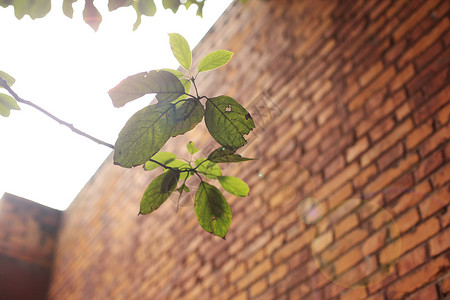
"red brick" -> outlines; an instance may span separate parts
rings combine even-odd
[[[424,241],[435,235],[440,229],[439,222],[436,218],[431,218],[426,221],[422,223],[418,226],[414,232],[410,232],[407,234],[402,236],[402,253],[405,253],[411,249],[412,249]]]
[[[431,256],[436,256],[450,248],[450,228],[447,228],[429,241],[429,245],[430,253]]]
[[[389,150],[384,154],[377,160],[378,167],[380,171],[385,169],[387,167],[392,163],[400,158],[404,153],[403,144],[401,143],[397,143],[394,147]]]
[[[390,117],[388,118],[383,120],[369,132],[370,139],[373,144],[375,142],[387,134],[395,125],[394,119]]]
[[[450,68],[448,67],[444,69],[431,79],[428,83],[424,84],[423,89],[425,96],[432,96],[435,92],[439,90],[450,82],[450,78],[449,73]]]
[[[412,63],[411,63],[401,71],[400,72],[393,80],[390,85],[391,92],[395,92],[396,91],[400,88],[414,76],[415,72],[414,67]]]
[[[415,292],[411,295],[406,298],[406,300],[413,300],[432,299],[437,299],[438,297],[437,291],[436,290],[436,286],[433,284],[431,284],[419,290],[420,291]]]
[[[415,94],[416,92],[420,90],[434,77],[444,68],[449,64],[450,49],[447,49],[437,57],[431,62],[427,64],[425,68],[420,71],[407,85],[408,90],[411,95]]]
[[[361,164],[363,167],[369,164],[376,158],[393,145],[399,140],[403,138],[413,127],[412,121],[408,118],[401,124],[397,126],[394,130],[381,140],[374,145],[367,151],[361,156]]]
[[[388,64],[389,64],[396,60],[405,50],[407,45],[407,43],[405,39],[402,40],[394,44],[392,47],[387,50],[385,56],[384,54],[384,59],[387,65]]]
[[[369,166],[357,175],[353,181],[355,188],[359,188],[364,186],[377,172],[377,167],[374,165],[376,164],[373,164]]]
[[[247,272],[246,275],[239,280],[236,283],[239,290],[243,289],[245,288],[268,272],[272,269],[272,264],[270,260],[266,258],[266,260],[262,262]]]
[[[420,180],[422,179],[429,174],[443,163],[444,159],[441,151],[436,151],[428,157],[422,161],[420,162],[419,167],[416,171],[415,174],[417,179]]]
[[[433,175],[433,186],[437,189],[438,189],[445,185],[450,179],[450,163],[447,163],[446,165]]]
[[[397,14],[397,13],[403,6],[409,2],[408,0],[399,0],[392,3],[392,4],[387,11],[386,14],[388,18],[392,18],[393,16]]]
[[[335,236],[337,239],[349,231],[357,226],[358,226],[359,222],[357,216],[354,214],[350,214],[344,219],[339,222],[335,225]]]
[[[426,156],[442,144],[450,140],[450,124],[446,125],[448,126],[443,127],[438,131],[431,136],[425,141],[422,144],[420,148],[420,153],[422,156]]]
[[[429,62],[443,51],[443,46],[441,41],[439,40],[428,49],[421,55],[414,60],[417,69],[422,69]]]
[[[414,209],[411,209],[407,212],[399,217],[395,218],[400,231],[402,234],[406,232],[411,228],[417,224],[420,220],[419,213],[418,215],[417,209],[413,208]]]
[[[384,67],[383,62],[379,61],[378,62],[374,64],[364,73],[360,76],[359,81],[359,82],[361,86],[365,86],[368,83],[385,68]]]
[[[365,289],[361,288],[356,288],[354,289],[349,289],[343,294],[341,294],[340,299],[341,300],[363,300],[367,299],[367,293]]]
[[[428,0],[412,14],[397,28],[393,34],[393,38],[394,40],[398,40],[404,36],[409,31],[416,26],[416,24],[422,20],[434,7],[438,5],[440,1],[438,0]]]
[[[359,169],[359,165],[355,163],[352,163],[352,164],[348,166],[337,174],[330,180],[328,181],[317,190],[316,195],[317,199],[322,199],[326,197],[332,193],[346,182],[350,180],[358,173]]]
[[[397,264],[398,273],[400,277],[403,276],[409,272],[427,261],[427,256],[425,246],[421,246],[408,253],[401,256]]]
[[[433,260],[428,264],[421,267],[411,274],[403,277],[399,280],[387,288],[387,294],[388,298],[393,299],[399,299],[406,295],[406,294],[410,293],[434,280],[447,269],[450,267],[450,263],[448,258],[444,256],[441,256]]]
[[[450,85],[444,89],[442,90],[425,104],[416,111],[413,116],[416,124],[420,124],[421,123],[429,118],[431,118],[438,109],[443,106],[450,101]]]
[[[402,121],[405,117],[409,115],[411,111],[411,107],[410,107],[409,103],[404,103],[401,107],[397,108],[395,112],[397,122],[398,121]]]
[[[450,17],[446,17],[429,32],[429,33],[425,35],[415,43],[412,47],[405,51],[403,55],[399,58],[398,63],[399,66],[402,67],[417,56],[421,54],[425,50],[432,44],[449,28],[450,24]]]
[[[450,118],[450,104],[448,105],[447,105],[438,112],[438,120],[441,126],[442,125],[446,125],[448,122]]]
[[[347,149],[346,154],[346,160],[349,164],[351,162],[368,148],[369,144],[367,137],[363,137],[354,144],[354,145]]]
[[[381,229],[376,232],[376,233],[372,234],[366,239],[362,245],[361,249],[364,256],[367,256],[373,253],[381,248],[385,245],[386,237],[386,229]]]
[[[331,177],[337,172],[341,170],[345,165],[345,161],[343,155],[339,156],[328,164],[324,171],[324,178],[327,179]]]
[[[435,194],[426,198],[420,203],[419,207],[422,217],[422,218],[426,218],[438,211],[446,208],[449,206],[450,192],[448,188],[449,187],[444,187],[442,190]]]
[[[408,135],[406,139],[406,145],[407,149],[412,149],[416,146],[433,132],[433,124],[432,120],[430,120],[425,123],[424,123],[415,129],[409,134]]]

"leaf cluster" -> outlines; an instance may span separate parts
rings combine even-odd
[[[25,15],[29,15],[33,19],[45,17],[51,9],[51,0],[0,0],[0,6],[4,7],[13,6],[14,8],[14,13],[17,19],[22,19]],[[154,0],[108,0],[108,10],[113,11],[122,7],[132,7],[136,12],[137,18],[132,30],[136,30],[140,25],[142,15],[147,16],[154,16],[157,11],[157,7]],[[188,0],[184,1],[176,0],[161,0],[164,8],[169,9],[175,14],[182,5],[188,10],[193,5],[197,5],[197,10],[196,14],[201,17],[203,16],[203,8],[206,0]],[[85,0],[85,3],[83,11],[83,19],[88,24],[96,31],[97,31],[102,20],[102,17],[96,6],[94,5],[93,0]],[[62,8],[63,12],[68,18],[72,18],[74,13],[73,4],[78,0],[63,0]]]
[[[248,111],[234,99],[228,96],[208,97],[199,95],[196,83],[196,79],[199,73],[209,71],[225,65],[231,58],[234,53],[224,50],[218,50],[210,53],[201,60],[197,68],[195,76],[191,73],[192,61],[192,53],[186,40],[179,34],[173,33],[169,35],[171,49],[184,71],[165,69],[139,73],[126,78],[108,92],[115,107],[120,107],[147,94],[155,94],[157,103],[146,106],[131,117],[120,132],[115,145],[114,163],[127,168],[143,165],[145,170],[149,171],[162,167],[164,171],[150,183],[141,200],[140,214],[149,214],[158,208],[176,190],[180,198],[183,193],[190,191],[185,182],[193,175],[201,179],[195,197],[195,211],[199,222],[203,229],[213,234],[224,238],[231,221],[231,209],[219,189],[208,183],[208,179],[217,180],[223,189],[239,197],[248,196],[249,188],[246,183],[236,177],[224,176],[218,163],[236,163],[251,160],[234,153],[248,142],[245,138],[255,126],[254,122]],[[192,160],[193,155],[199,151],[191,141],[186,146],[190,155],[189,159],[182,160],[172,153],[159,151],[171,137],[184,134],[192,129],[204,119],[210,134],[220,146],[206,157]],[[189,93],[192,85],[195,90],[195,95]]]

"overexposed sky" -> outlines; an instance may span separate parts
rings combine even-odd
[[[178,64],[171,52],[167,33],[176,32],[182,34],[193,49],[232,1],[228,0],[209,0],[205,3],[203,19],[196,17],[196,4],[187,11],[182,6],[176,15],[160,6],[162,0],[154,0],[158,7],[157,15],[153,17],[142,17],[142,23],[136,32],[131,31],[137,15],[131,7],[121,8],[113,12],[107,12],[107,0],[96,0],[95,4],[104,18],[97,33],[81,20],[84,1],[74,2],[74,19],[69,19],[62,14],[62,0],[52,2],[52,10],[46,17],[32,21],[28,15],[17,21],[12,7],[0,8],[1,47],[0,54],[0,70],[7,72],[17,80],[12,89],[20,96],[35,103],[78,128],[102,140],[114,144],[120,130],[131,115],[150,101],[152,97],[148,96],[130,103],[123,108],[114,108],[107,92],[124,78],[135,73],[166,67],[177,68]],[[67,207],[109,154],[111,150],[77,135],[34,109],[20,103],[22,111],[12,111],[9,118],[0,117],[0,196],[6,192],[62,210]]]

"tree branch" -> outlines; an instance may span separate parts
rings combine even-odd
[[[21,98],[12,90],[4,79],[0,77],[0,86],[6,89],[17,102],[25,104],[34,108],[41,112],[60,124],[69,128],[75,133],[99,144],[110,148],[114,149],[113,145],[96,138],[76,128],[71,124],[62,120],[41,107],[30,101]]]

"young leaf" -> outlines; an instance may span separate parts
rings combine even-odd
[[[121,7],[126,7],[132,4],[134,2],[131,0],[109,0],[108,3],[108,10],[111,11],[115,10]],[[72,11],[73,13],[73,8]]]
[[[192,56],[191,51],[189,45],[185,39],[180,34],[174,33],[169,33],[170,43],[171,48],[173,53],[175,57],[183,68],[187,70],[191,67],[192,60]]]
[[[11,76],[5,72],[1,71],[0,72],[0,78],[1,78],[6,81],[7,85],[10,87],[15,83],[15,79]],[[2,87],[0,86],[0,88],[4,88]]]
[[[200,62],[198,68],[198,73],[211,70],[216,69],[228,63],[228,62],[231,58],[233,56],[233,52],[232,52],[225,50],[217,50],[206,55]]]
[[[204,161],[208,159],[202,158],[200,158],[195,161],[196,166],[198,166],[197,171],[201,173],[207,177],[207,178],[216,179],[217,177],[222,175],[222,172],[220,166],[213,162],[209,161]]]
[[[173,160],[169,162],[165,165],[167,166],[174,169],[180,170],[180,179],[183,180],[184,180],[192,176],[192,174],[191,173],[186,171],[186,170],[191,169],[191,166],[187,163],[183,161],[179,160]]]
[[[155,178],[150,184],[144,193],[140,203],[140,214],[148,214],[154,211],[159,208],[162,203],[164,203],[174,190],[175,190],[178,180],[180,174],[177,172],[169,170],[169,171],[162,174]]]
[[[195,196],[195,204],[194,209],[200,225],[204,230],[225,239],[226,234],[231,223],[232,213],[229,205],[220,191],[215,187],[205,182],[201,182]]]
[[[0,94],[0,115],[4,117],[8,117],[10,114],[10,110],[12,109],[16,110],[20,110],[20,108],[14,98],[8,95],[1,93]]]
[[[218,96],[220,97],[211,98],[206,101],[205,122],[209,132],[216,141],[222,146],[231,150],[235,150],[245,145],[247,142],[244,137],[244,135],[248,134],[255,126],[254,122],[248,111],[232,98],[227,96]]]
[[[136,3],[137,1],[136,9],[137,7],[136,11],[142,15],[151,16],[155,15],[157,9],[155,4],[153,0],[138,0],[134,2]]]
[[[160,162],[160,163],[165,165],[170,162],[176,159],[176,155],[170,152],[167,152],[161,151],[152,156],[151,159]],[[155,169],[160,166],[160,165],[152,161],[147,161],[144,166],[144,170],[149,171]]]
[[[230,176],[219,176],[217,177],[219,181],[219,182],[224,189],[228,192],[236,196],[241,197],[247,197],[249,194],[249,188],[247,184],[245,182],[238,178]]]
[[[199,100],[191,98],[192,99],[188,99],[175,108],[175,122],[172,134],[173,137],[183,134],[189,131],[195,127],[203,119],[204,111],[203,106]]]
[[[177,70],[166,68],[162,68],[164,69],[159,69],[161,70],[169,72],[176,76],[179,80],[180,79],[185,76],[184,75],[182,72],[181,72]]]
[[[114,164],[129,168],[143,164],[149,160],[153,155],[160,150],[171,136],[174,124],[174,107],[171,103],[167,105],[151,105],[144,108],[137,112],[129,119],[120,133],[115,145],[114,158]]]
[[[162,0],[163,7],[166,9],[171,9],[173,13],[176,13],[181,3],[180,0]]]
[[[161,102],[171,101],[177,99],[180,95],[184,94],[185,88],[177,77],[169,72],[161,70],[159,71],[142,72],[128,77],[123,80],[115,87],[109,90],[109,95],[115,107],[122,107],[127,103],[143,96],[146,94],[156,93],[158,101]]]
[[[235,154],[232,150],[224,148],[225,147],[220,147],[209,154],[208,159],[209,160],[216,163],[230,163],[241,162],[245,161],[254,160],[253,158],[245,158],[238,154]]]
[[[188,151],[190,154],[194,154],[200,150],[201,149],[197,149],[192,141],[190,141],[186,146]]]

